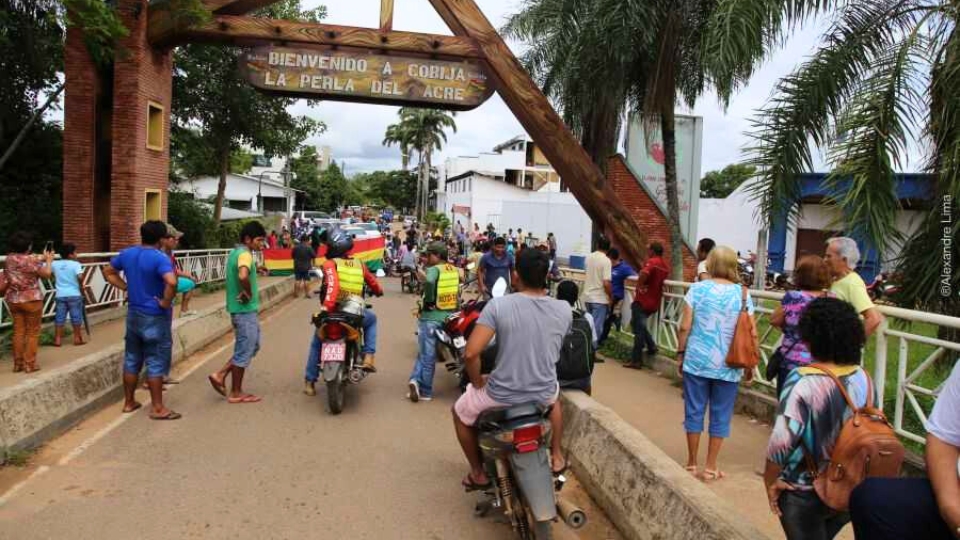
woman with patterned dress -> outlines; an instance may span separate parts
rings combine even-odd
[[[37,360],[43,310],[43,293],[40,287],[39,278],[49,279],[52,275],[53,251],[44,251],[42,258],[31,254],[32,245],[29,234],[18,230],[9,239],[10,250],[5,263],[5,277],[7,284],[5,299],[13,320],[13,346],[14,364],[13,371],[31,373],[40,369]]]

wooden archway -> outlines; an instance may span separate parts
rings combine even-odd
[[[118,60],[113,83],[113,114],[106,117],[113,127],[109,176],[113,187],[108,204],[97,207],[96,182],[90,182],[88,168],[97,168],[81,156],[97,138],[95,125],[105,120],[102,109],[99,115],[86,109],[97,109],[81,70],[87,69],[83,55],[75,51],[82,36],[67,35],[67,93],[65,123],[64,190],[74,190],[74,198],[65,197],[65,236],[76,240],[81,248],[106,248],[102,243],[94,245],[82,236],[84,216],[91,221],[108,208],[112,230],[141,222],[149,208],[140,206],[137,189],[165,189],[169,157],[168,141],[156,156],[142,151],[143,116],[151,114],[147,103],[151,88],[158,97],[156,107],[164,116],[164,132],[169,133],[169,79],[171,75],[170,47],[184,42],[206,42],[245,46],[274,44],[363,49],[385,53],[409,53],[454,60],[481,61],[497,92],[540,148],[593,221],[612,238],[628,261],[638,266],[646,257],[646,237],[596,166],[473,0],[429,0],[454,35],[446,36],[392,30],[393,0],[382,0],[380,28],[363,28],[256,18],[245,15],[278,0],[202,0],[212,17],[201,24],[180,24],[173,18],[162,1],[148,5],[148,0],[119,0],[119,7],[131,33],[123,45],[133,50],[130,58]],[[110,249],[132,241],[133,230],[127,234],[110,234]],[[130,198],[129,183],[137,186]],[[138,85],[121,77],[136,78]],[[101,179],[101,192],[108,181]],[[80,230],[67,230],[71,223]],[[74,157],[81,162],[78,171]]]

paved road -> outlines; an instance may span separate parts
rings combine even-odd
[[[303,363],[310,335],[309,316],[316,302],[298,299],[266,315],[262,349],[248,374],[248,389],[265,397],[261,404],[229,405],[209,388],[204,376],[228,357],[229,350],[207,354],[204,366],[195,357],[179,370],[199,369],[167,393],[168,404],[185,416],[176,422],[151,422],[144,410],[124,421],[115,406],[48,447],[36,460],[50,465],[45,474],[37,474],[0,505],[0,539],[140,539],[221,538],[294,539],[315,538],[360,539],[504,539],[513,537],[507,525],[472,517],[473,497],[457,487],[465,466],[452,431],[449,408],[456,393],[451,375],[437,372],[438,400],[414,405],[404,399],[405,385],[416,347],[410,297],[399,296],[397,282],[388,282],[388,296],[373,301],[380,316],[380,372],[350,390],[344,414],[334,417],[324,411],[323,391],[314,399],[301,394]],[[77,456],[75,445],[106,427],[115,427]],[[605,538],[617,536],[594,514],[595,533],[580,537]]]

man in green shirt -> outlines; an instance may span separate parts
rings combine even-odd
[[[835,237],[828,241],[824,259],[834,280],[830,290],[839,298],[851,304],[863,318],[865,334],[868,338],[877,329],[885,318],[872,302],[862,279],[854,270],[860,258],[860,254],[857,244],[853,239],[846,237]]]
[[[447,248],[443,242],[433,242],[426,248],[427,260],[426,277],[423,292],[421,312],[419,322],[419,353],[408,383],[408,398],[413,402],[432,400],[432,386],[436,362],[436,331],[441,327],[444,320],[458,308],[458,303],[460,276],[458,269],[447,262]]]
[[[262,224],[256,221],[250,221],[241,229],[240,242],[228,256],[226,278],[226,298],[227,310],[230,314],[235,334],[234,354],[222,368],[208,377],[210,383],[216,391],[227,398],[229,403],[235,404],[260,402],[262,398],[242,391],[242,384],[245,370],[260,349],[260,330],[258,318],[259,301],[256,262],[252,252],[261,250],[267,233]],[[232,383],[228,396],[225,381],[228,374],[232,375]]]

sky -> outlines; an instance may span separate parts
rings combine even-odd
[[[743,159],[741,149],[749,141],[745,135],[755,110],[768,100],[777,80],[790,72],[815,50],[823,25],[811,25],[796,33],[782,50],[772,55],[756,73],[749,85],[741,89],[725,112],[714,94],[706,93],[692,110],[678,110],[704,117],[702,172],[719,169]],[[396,146],[386,149],[381,144],[386,127],[396,121],[396,107],[334,102],[322,102],[313,106],[302,100],[289,109],[296,114],[305,114],[325,122],[327,131],[310,139],[307,144],[330,145],[335,160],[346,163],[347,174],[400,168],[400,153]],[[523,133],[523,128],[496,93],[486,103],[471,111],[456,113],[457,133],[448,133],[448,142],[433,163],[440,163],[448,156],[475,155],[480,152],[489,152],[497,144]],[[378,27],[380,0],[302,0],[303,7],[310,8],[323,4],[327,6],[327,23],[353,26]],[[450,31],[426,0],[395,0],[394,30],[451,35]],[[498,29],[509,15],[519,10],[521,0],[477,0],[478,6]],[[521,49],[521,43],[507,42],[516,55]]]

